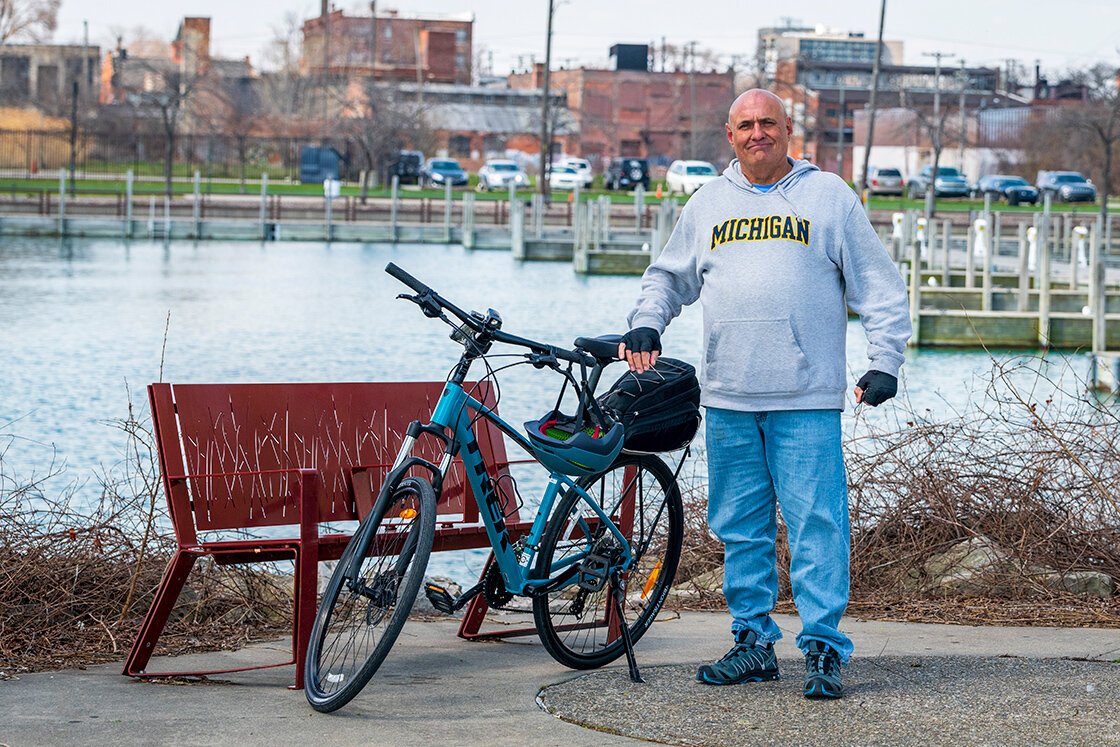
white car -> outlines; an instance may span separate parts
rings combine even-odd
[[[591,187],[593,180],[593,171],[590,162],[584,159],[576,158],[567,158],[560,162],[563,165],[574,168],[581,178],[581,187],[586,188]]]
[[[506,189],[512,183],[519,187],[530,187],[530,180],[528,175],[515,161],[504,159],[493,159],[486,162],[478,173],[478,190],[487,191],[494,189]]]
[[[563,191],[572,191],[583,184],[583,178],[574,167],[567,165],[554,164],[550,168],[548,174],[548,183],[550,190]]]
[[[687,160],[677,160],[670,165],[666,177],[667,188],[669,193],[679,192],[689,196],[702,185],[719,177],[719,173],[711,163],[703,161]]]

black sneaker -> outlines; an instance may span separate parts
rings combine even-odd
[[[741,631],[736,634],[736,643],[719,661],[701,666],[697,673],[697,680],[702,683],[712,685],[728,685],[749,682],[761,682],[780,678],[778,665],[772,644],[759,645],[755,631]]]
[[[837,699],[842,697],[843,693],[840,658],[838,653],[826,643],[819,641],[809,641],[809,650],[806,654],[806,674],[804,684],[804,697],[812,699]]]

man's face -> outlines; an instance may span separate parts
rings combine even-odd
[[[789,117],[784,116],[778,102],[767,96],[747,96],[741,100],[730,113],[729,121],[726,126],[727,137],[746,175],[767,175],[778,169],[785,161],[792,129],[792,123]]]

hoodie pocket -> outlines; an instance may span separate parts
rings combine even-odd
[[[705,385],[720,392],[747,394],[791,394],[806,390],[809,380],[809,364],[794,334],[788,318],[767,320],[736,320],[716,322],[712,325],[706,350]]]

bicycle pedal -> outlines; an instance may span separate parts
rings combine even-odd
[[[599,555],[589,554],[579,564],[577,579],[577,583],[580,589],[590,592],[600,592],[607,583],[610,564],[607,558]]]
[[[453,614],[457,608],[456,601],[445,588],[436,584],[429,582],[425,584],[425,594],[430,604],[437,610],[445,614]]]

